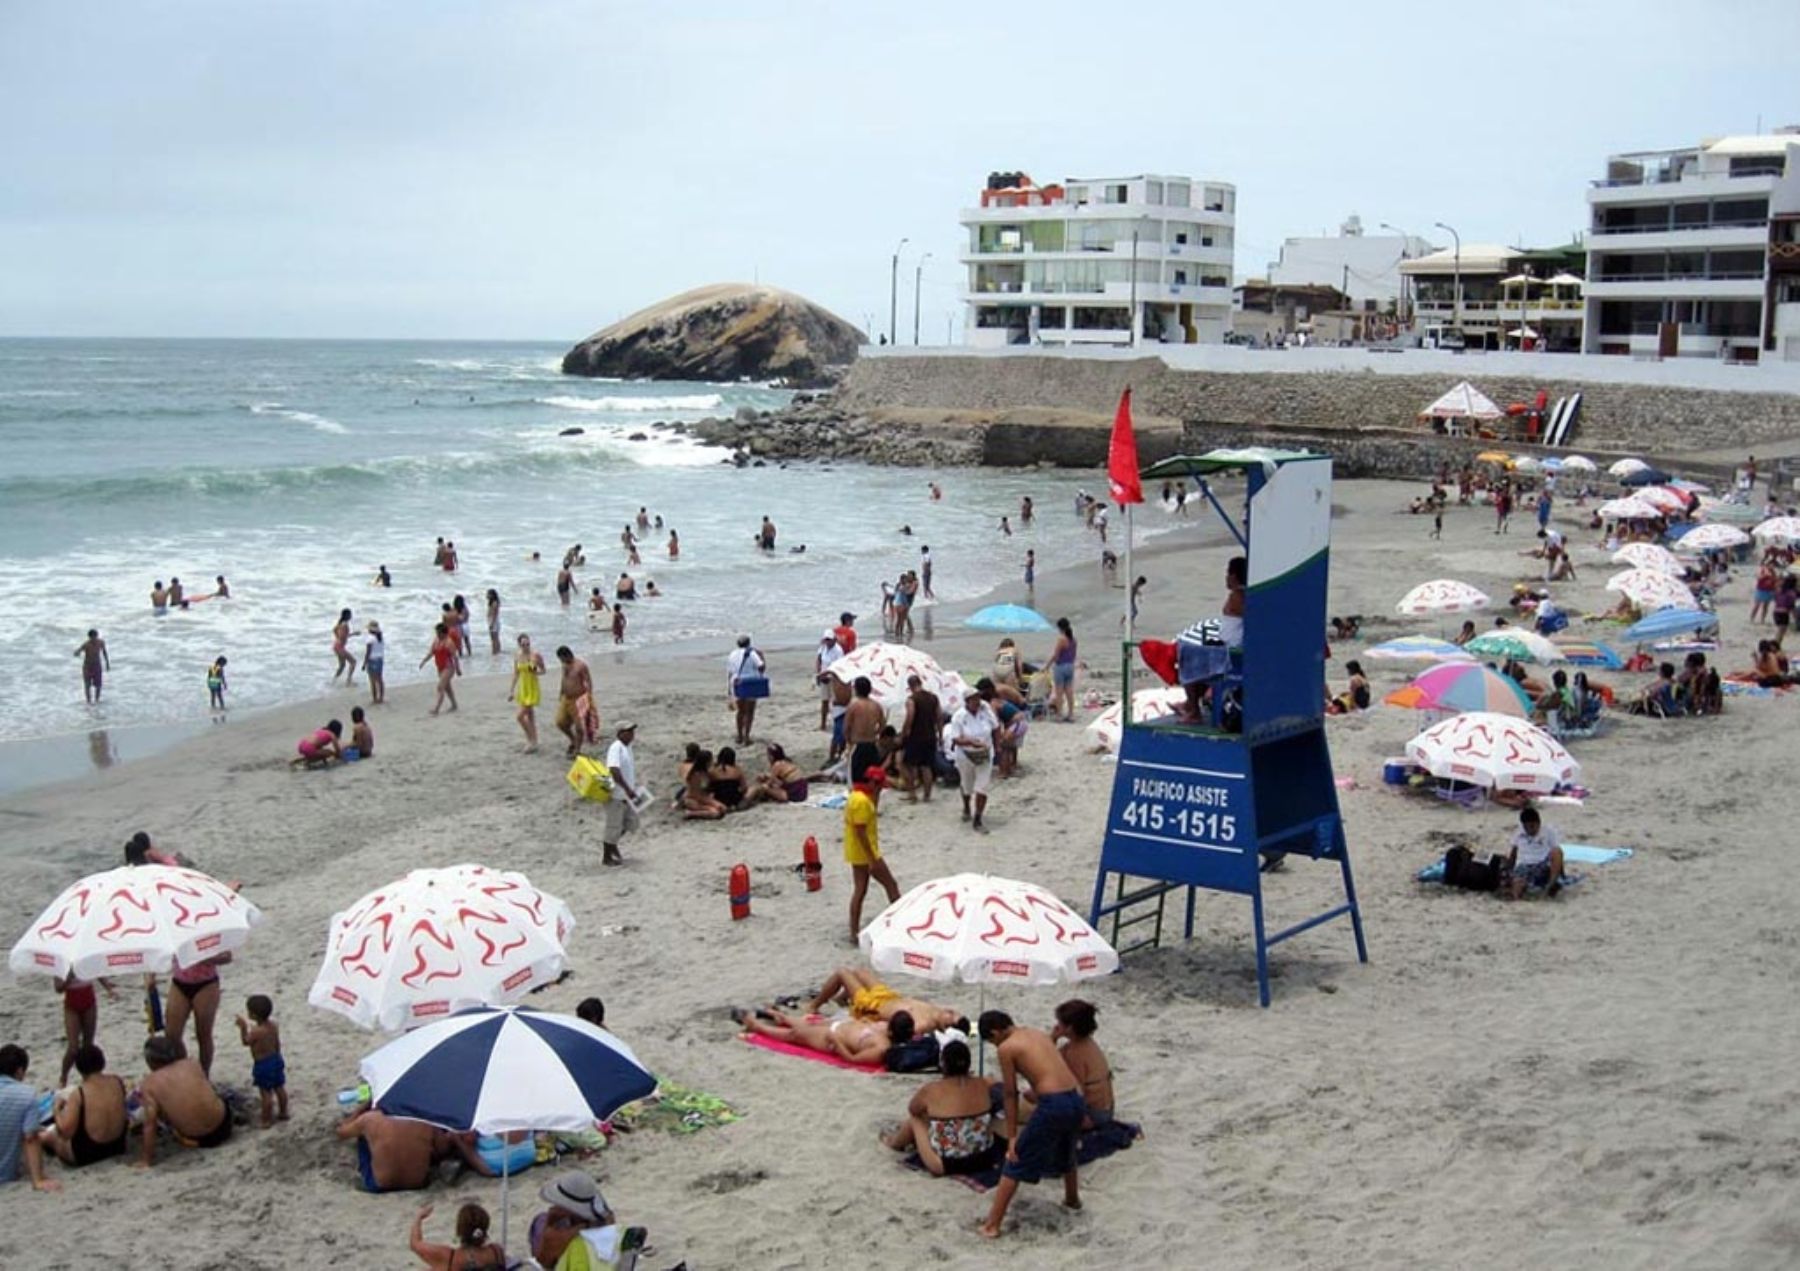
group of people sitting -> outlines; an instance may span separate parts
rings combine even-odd
[[[1632,714],[1663,718],[1691,715],[1716,715],[1723,711],[1723,690],[1720,676],[1716,668],[1709,667],[1704,652],[1691,651],[1686,656],[1679,674],[1673,663],[1664,662],[1659,665],[1656,679],[1646,686],[1628,708]]]
[[[529,1264],[509,1261],[504,1249],[490,1238],[492,1219],[485,1207],[472,1202],[461,1205],[456,1216],[454,1246],[426,1241],[423,1226],[434,1210],[429,1204],[419,1210],[412,1224],[408,1247],[432,1271],[493,1271],[510,1266],[534,1265],[547,1271],[593,1271],[631,1267],[645,1247],[646,1231],[640,1227],[623,1228],[591,1177],[580,1170],[563,1172],[539,1190],[538,1197],[549,1207],[534,1217],[526,1235],[533,1261]]]
[[[765,747],[766,768],[752,776],[740,766],[737,751],[732,746],[721,747],[716,753],[690,741],[678,769],[679,784],[673,808],[687,819],[716,820],[762,803],[805,803],[813,781],[839,779],[829,771],[808,773],[788,757],[782,745],[770,742]]]

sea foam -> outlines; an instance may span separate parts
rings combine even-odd
[[[634,413],[655,411],[676,412],[688,411],[697,412],[717,410],[724,400],[720,394],[697,394],[680,396],[608,397],[591,398],[568,396],[556,396],[533,399],[539,404],[570,410],[590,412],[617,412]]]

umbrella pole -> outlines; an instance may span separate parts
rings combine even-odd
[[[502,1152],[502,1222],[501,1245],[504,1250],[509,1242],[510,1190],[510,1154],[504,1133],[500,1137]]]

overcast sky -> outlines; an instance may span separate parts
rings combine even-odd
[[[914,263],[927,250],[922,309],[926,340],[941,339],[959,289],[957,212],[972,203],[989,170],[1023,169],[1040,180],[1159,171],[1230,181],[1239,188],[1237,274],[1260,274],[1285,237],[1332,230],[1350,211],[1430,236],[1433,221],[1455,224],[1465,242],[1560,243],[1585,224],[1584,191],[1610,152],[1691,144],[1706,136],[1800,122],[1800,0],[1553,0],[1543,3],[1103,3],[653,2],[228,0],[162,3],[0,0],[0,334],[576,338],[640,306],[696,284],[754,278],[802,292],[858,324],[887,325],[890,253],[904,236],[900,328],[909,336]]]

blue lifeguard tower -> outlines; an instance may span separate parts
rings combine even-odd
[[[1331,462],[1328,455],[1266,450],[1221,450],[1198,456],[1175,456],[1142,470],[1143,482],[1193,478],[1238,545],[1248,564],[1241,649],[1219,650],[1206,680],[1211,712],[1196,723],[1169,717],[1142,722],[1132,720],[1130,691],[1136,642],[1124,643],[1124,698],[1117,770],[1089,921],[1098,929],[1110,917],[1112,943],[1123,954],[1160,943],[1166,899],[1176,888],[1187,888],[1184,935],[1193,936],[1196,891],[1206,889],[1247,896],[1251,901],[1261,1004],[1269,1006],[1268,948],[1340,916],[1350,918],[1360,961],[1368,959],[1324,728],[1324,660],[1331,504]],[[1345,902],[1273,934],[1265,932],[1263,872],[1288,856],[1338,863]],[[1228,514],[1208,479],[1221,474],[1243,475],[1247,495],[1241,516]],[[1122,947],[1120,935],[1141,924],[1154,924],[1148,934]]]

